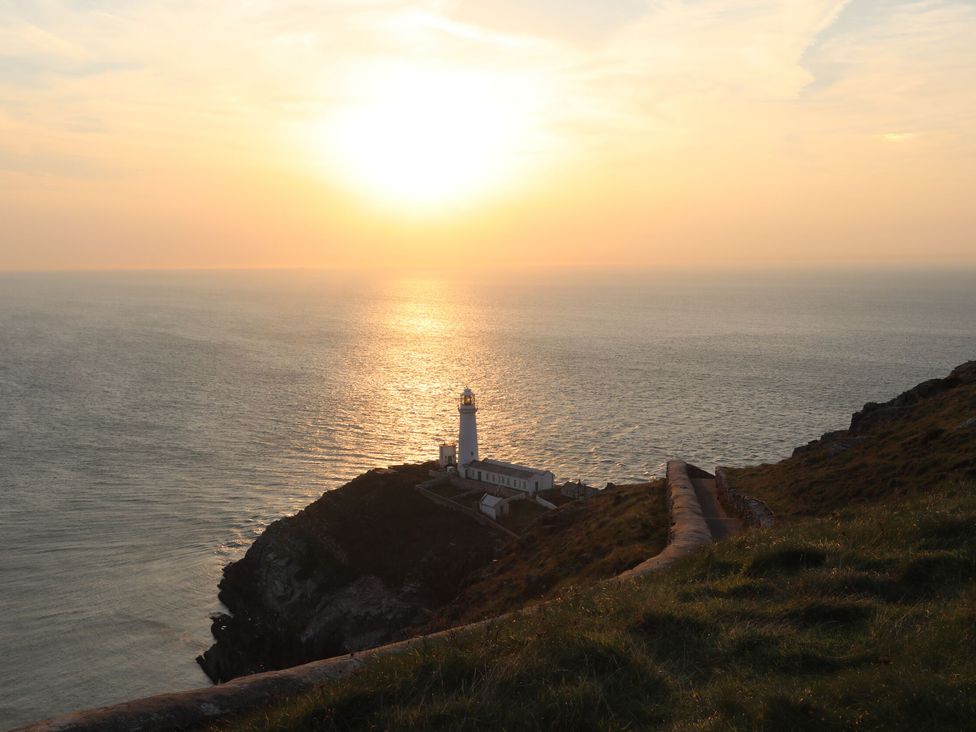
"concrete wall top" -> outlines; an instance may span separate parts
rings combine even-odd
[[[712,543],[712,536],[706,522],[693,485],[688,473],[688,465],[682,460],[672,460],[667,463],[667,486],[671,526],[668,545],[662,552],[617,576],[618,581],[641,576],[664,569],[700,547]]]

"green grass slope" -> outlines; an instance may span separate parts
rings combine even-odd
[[[423,631],[429,632],[499,615],[549,597],[565,586],[592,582],[617,575],[661,551],[667,544],[669,522],[665,480],[658,480],[648,483],[614,486],[584,501],[572,501],[537,518],[523,535],[496,560],[472,575],[457,598],[439,611]]]
[[[976,501],[973,484],[960,484],[892,503],[843,509],[837,515],[737,537],[686,559],[675,570],[632,583],[567,591],[538,611],[407,654],[377,659],[351,677],[259,715],[216,727],[235,730],[472,729],[919,729],[965,729],[976,717]]]

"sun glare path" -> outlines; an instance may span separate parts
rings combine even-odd
[[[369,74],[357,80],[354,100],[323,123],[320,132],[330,170],[339,174],[347,185],[370,197],[407,208],[426,210],[450,206],[500,189],[524,170],[528,151],[537,132],[532,94],[520,80],[472,72],[416,67]]]

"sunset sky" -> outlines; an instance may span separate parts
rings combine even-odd
[[[399,2],[392,0],[0,0],[0,269],[228,267],[599,265],[603,266],[976,263],[976,2],[670,0],[523,0]]]

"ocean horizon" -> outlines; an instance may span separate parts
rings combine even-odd
[[[467,385],[478,394],[482,455],[553,469],[558,481],[641,482],[662,474],[666,459],[676,456],[706,467],[776,461],[825,431],[847,427],[851,414],[868,401],[882,401],[976,356],[976,268],[861,270],[518,271],[398,273],[295,270],[0,272],[0,577],[4,610],[0,624],[0,728],[65,712],[209,684],[193,658],[211,644],[209,629],[222,567],[240,556],[265,527],[370,468],[436,459],[438,442],[456,438],[456,396]]]

